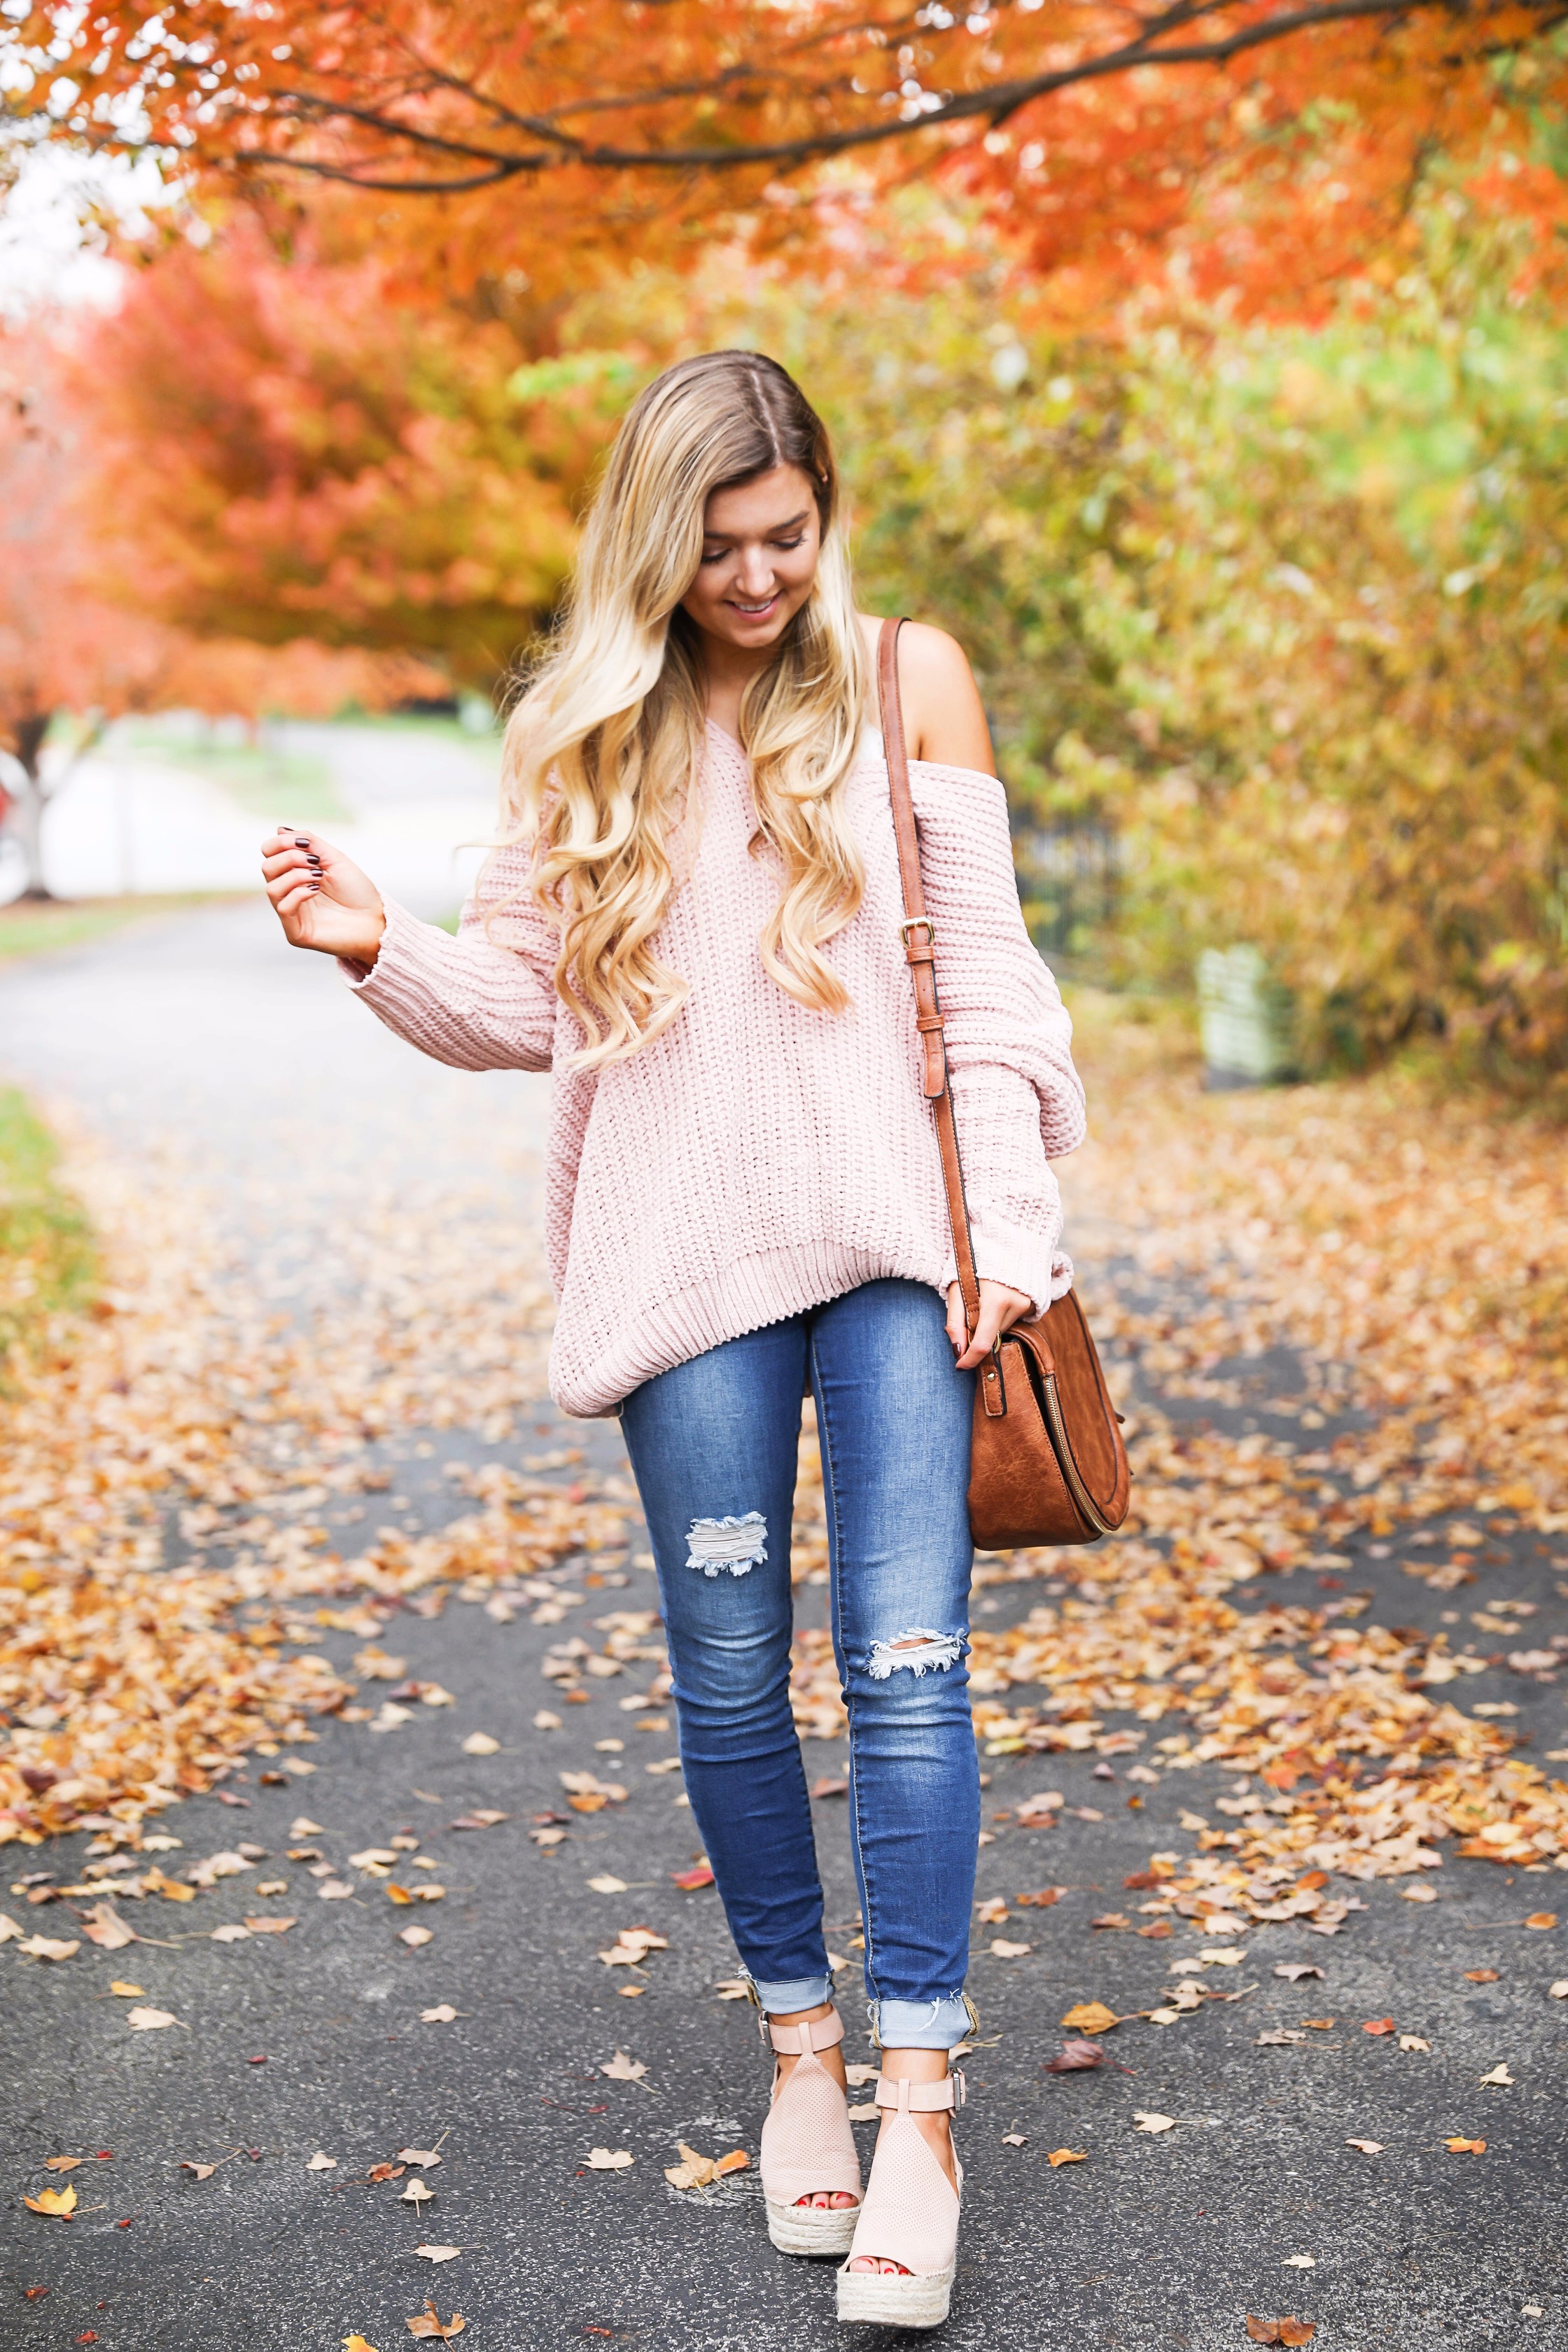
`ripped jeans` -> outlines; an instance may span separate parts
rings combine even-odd
[[[972,1551],[966,1508],[973,1374],[956,1371],[939,1294],[915,1282],[884,1279],[721,1345],[644,1383],[624,1402],[621,1420],[658,1569],[687,1790],[740,1954],[763,2009],[777,2014],[810,2007],[832,1995],[809,1798],[788,1697],[791,1633],[790,1536],[803,1390],[809,1379],[820,1433],[830,1550],[833,1643],[849,1721],[851,1836],[864,1924],[866,1987],[881,2046],[952,2048],[971,2022],[963,1996],[979,1828],[979,1776],[964,1664]]]

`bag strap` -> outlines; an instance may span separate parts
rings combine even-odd
[[[980,1302],[943,1036],[944,1022],[940,1007],[934,969],[934,927],[925,911],[917,827],[911,796],[897,667],[897,646],[902,619],[886,619],[881,625],[878,654],[879,700],[905,916],[900,930],[913,984],[917,1019],[924,1056],[923,1091],[931,1105],[941,1158],[957,1274],[968,1331],[972,1336],[978,1324]]]

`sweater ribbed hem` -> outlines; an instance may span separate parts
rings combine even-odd
[[[594,1349],[592,1337],[576,1328],[572,1363],[562,1362],[558,1338],[550,1363],[550,1394],[563,1412],[574,1417],[599,1418],[613,1413],[641,1382],[743,1334],[777,1323],[879,1278],[915,1280],[942,1292],[942,1262],[913,1251],[905,1258],[816,1240],[748,1256],[605,1334],[603,1350]]]

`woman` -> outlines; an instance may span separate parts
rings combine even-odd
[[[947,2058],[973,2019],[963,1991],[980,1802],[964,1663],[971,1549],[965,1506],[974,1370],[1001,1332],[1068,1286],[1051,1155],[1082,1139],[1082,1103],[1059,996],[1023,929],[986,723],[963,654],[935,628],[907,626],[900,647],[902,706],[981,1288],[978,1328],[966,1332],[914,1024],[886,768],[868,706],[878,622],[854,609],[827,434],[789,376],[767,358],[730,351],[680,362],[644,392],[623,425],[585,529],[570,610],[506,731],[505,830],[454,938],[413,919],[330,845],[284,828],[264,845],[268,890],[291,943],[336,956],[358,995],[395,1032],[451,1066],[554,1070],[546,1233],[559,1308],[550,1385],[568,1412],[620,1415],[658,1568],[686,1785],[776,2062],[760,2159],[772,2241],[789,2253],[840,2254],[839,2317],[930,2327],[947,2316],[962,2184],[948,2121],[963,2088]],[[847,2107],[805,1780],[788,1703],[790,1523],[803,1390],[815,1398],[829,1516],[834,1642],[849,1717],[852,1834],[865,1929],[867,1992],[881,2058],[881,2129],[865,2198]]]

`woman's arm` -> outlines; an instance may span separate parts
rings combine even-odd
[[[926,905],[934,927],[935,971],[944,1019],[948,1064],[972,1225],[977,1275],[1026,1296],[1037,1312],[1070,1284],[1071,1266],[1059,1249],[1062,1223],[1059,1192],[1049,1160],[1076,1148],[1085,1132],[1083,1091],[1070,1055],[1071,1025],[1053,979],[1028,938],[1019,906],[1005,793],[999,782],[970,769],[926,763],[912,772]]]
[[[553,979],[557,935],[541,910],[526,898],[485,922],[486,912],[524,889],[530,867],[526,846],[508,847],[490,856],[463,911],[458,936],[417,920],[395,902],[385,900],[352,860],[318,837],[282,827],[262,845],[268,892],[291,944],[334,956],[357,993],[387,1026],[433,1057],[458,1068],[550,1068],[558,1002]]]

